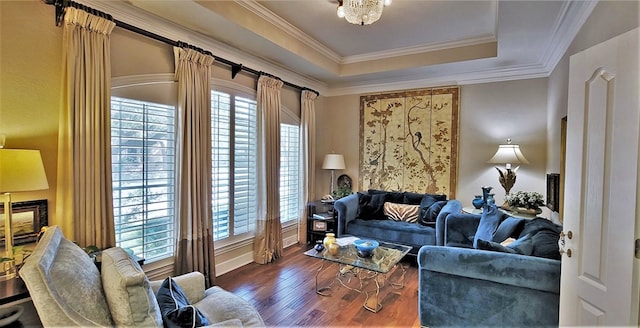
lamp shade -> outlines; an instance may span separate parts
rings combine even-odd
[[[511,164],[520,164],[518,163],[528,164],[529,162],[524,156],[520,149],[519,145],[505,144],[507,145],[500,145],[497,151],[491,159],[489,159],[488,163]]]
[[[322,167],[323,169],[336,170],[340,170],[345,169],[345,165],[344,158],[342,154],[327,154],[324,159]]]
[[[49,188],[45,172],[41,155],[39,150],[5,149],[0,149],[0,193],[8,193],[41,190]]]

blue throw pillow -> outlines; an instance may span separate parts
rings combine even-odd
[[[542,257],[547,258],[560,260],[561,258],[558,245],[559,235],[562,230],[562,226],[555,224],[549,220],[542,218],[533,218],[535,219],[527,220],[522,231],[521,231],[520,236],[531,235],[533,246],[532,256]]]
[[[428,209],[435,203],[436,203],[436,199],[429,195],[424,195],[419,205],[420,206],[419,221],[420,223],[425,222],[427,222],[426,217]]]
[[[434,226],[436,222],[438,216],[443,207],[447,204],[447,203],[446,199],[445,201],[437,201],[430,206],[426,211],[424,217],[420,220],[419,221],[421,224],[426,225]]]
[[[489,241],[493,240],[494,235],[502,219],[505,214],[497,209],[496,205],[488,205],[484,207],[483,211],[474,239],[473,247],[478,249],[477,242],[480,239]]]
[[[387,191],[375,189],[369,189],[368,192],[369,195],[384,195],[386,201],[391,202],[398,203],[402,203],[403,199],[403,194],[402,192],[394,191]]]
[[[518,238],[520,233],[524,227],[526,219],[518,218],[507,216],[499,225],[495,232],[493,237],[491,241],[497,242],[501,242],[505,240],[510,237]]]
[[[520,238],[515,241],[509,245],[506,247],[508,247],[515,250],[518,254],[528,255],[532,255],[533,249],[533,239],[531,235],[527,235],[525,236]]]
[[[163,282],[157,292],[156,296],[163,320],[164,326],[168,328],[187,327],[198,327],[208,325],[208,319],[194,306],[189,303],[188,299],[179,286],[171,277],[167,277]]]
[[[533,248],[533,243],[531,235],[527,235],[506,246],[504,246],[496,242],[479,239],[476,244],[478,244],[476,248],[482,250],[495,251],[507,253],[511,253],[525,255],[531,255]]]
[[[504,246],[499,243],[494,242],[480,239],[478,239],[475,244],[477,244],[475,248],[481,250],[494,251],[508,253],[517,253],[514,249]]]
[[[386,219],[384,212],[384,204],[386,200],[386,193],[374,194],[358,193],[358,197],[359,205],[357,217],[364,220],[381,219]]]
[[[418,205],[422,202],[424,195],[428,195],[432,197],[437,201],[442,201],[446,200],[446,195],[442,194],[428,194],[409,192],[404,192],[403,197],[403,203],[408,204],[414,205]]]

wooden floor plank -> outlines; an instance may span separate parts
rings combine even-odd
[[[268,326],[281,327],[303,326],[312,327],[419,327],[417,295],[418,279],[417,269],[413,257],[401,263],[406,269],[404,289],[393,289],[387,280],[379,295],[379,300],[384,307],[376,314],[363,308],[365,295],[334,282],[331,296],[322,296],[315,293],[315,275],[322,261],[302,254],[310,247],[303,245],[295,245],[285,249],[284,255],[273,263],[262,265],[252,263],[227,273],[216,278],[216,285],[232,292],[246,300],[258,310]],[[332,263],[325,267],[319,276],[320,286],[325,286],[335,278],[338,268],[338,264]],[[370,291],[375,289],[373,282],[369,281],[365,288]],[[348,286],[359,286],[354,278]]]

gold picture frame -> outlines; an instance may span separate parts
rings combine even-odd
[[[46,199],[40,200],[17,202],[12,203],[12,227],[14,242],[14,246],[36,242],[37,235],[41,228],[48,225],[48,203]],[[0,203],[0,231],[2,234],[0,237],[0,246],[4,247],[4,204]]]

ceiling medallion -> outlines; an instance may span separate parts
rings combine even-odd
[[[347,19],[346,20],[350,23],[358,25],[368,25],[374,23],[381,17],[384,7],[391,4],[392,0],[338,0],[338,6],[337,13],[338,17]]]

